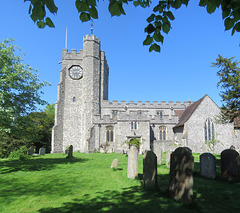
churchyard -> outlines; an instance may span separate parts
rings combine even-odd
[[[220,159],[220,155],[216,155],[216,179],[204,177],[201,174],[210,174],[202,169],[200,174],[200,155],[193,153],[194,160],[193,187],[193,201],[189,204],[173,200],[169,194],[170,168],[166,164],[166,159],[169,158],[168,153],[162,153],[162,165],[157,165],[157,190],[146,189],[147,182],[143,188],[143,181],[147,176],[143,174],[144,167],[148,162],[142,158],[153,155],[150,153],[146,153],[138,156],[138,174],[136,179],[128,178],[128,156],[125,154],[120,154],[112,153],[108,154],[98,153],[87,154],[81,153],[73,153],[73,157],[67,157],[69,154],[50,154],[33,156],[29,159],[24,161],[5,159],[0,159],[0,201],[1,205],[0,212],[8,213],[21,212],[38,212],[42,213],[63,212],[79,212],[84,213],[107,212],[145,212],[239,212],[240,208],[240,182],[230,181],[221,177]],[[203,161],[212,157],[207,155],[202,157]],[[179,165],[177,160],[174,164]]]

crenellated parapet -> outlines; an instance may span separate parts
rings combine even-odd
[[[138,101],[136,102],[132,101],[126,102],[128,101],[123,100],[119,102],[115,100],[114,99],[111,103],[109,100],[104,100],[102,103],[102,107],[105,108],[121,108],[126,109],[135,108],[135,109],[139,108],[143,108],[148,109],[148,108],[155,109],[166,109],[170,108],[179,109],[184,109],[193,103],[195,102],[190,101],[186,101],[182,103],[183,102],[177,101],[176,102],[170,101],[169,102],[163,101],[159,102],[157,101],[153,101],[152,103],[149,101],[141,102],[143,101]]]
[[[97,124],[115,124],[117,123],[117,119],[114,115],[114,117],[112,117],[109,115],[102,115],[104,116],[99,115],[95,115],[94,118],[94,123]]]
[[[83,38],[83,42],[87,41],[91,41],[89,40],[94,41],[96,41],[94,42],[100,43],[100,39],[94,35],[85,35]]]
[[[83,56],[83,52],[81,49],[78,53],[76,49],[72,49],[71,51],[66,50],[68,49],[63,49],[62,52],[62,60],[82,60]]]

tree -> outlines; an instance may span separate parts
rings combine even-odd
[[[183,5],[187,6],[190,0],[166,0],[158,1],[158,3],[154,3],[157,1],[145,0],[109,0],[109,4],[108,9],[112,16],[116,16],[125,15],[125,12],[123,8],[123,4],[133,3],[136,7],[140,6],[144,8],[149,7],[150,5],[154,6],[152,14],[147,18],[148,25],[145,29],[145,33],[147,33],[146,39],[143,42],[144,45],[150,45],[149,51],[155,51],[160,52],[160,47],[157,43],[163,43],[164,38],[163,33],[168,34],[171,28],[171,23],[175,18],[172,11],[174,9],[179,9]],[[232,29],[232,35],[236,32],[234,31],[240,32],[240,0],[199,0],[199,6],[205,7],[209,14],[215,12],[216,8],[221,8],[222,12],[222,17],[224,21],[225,30],[229,30]],[[53,14],[56,14],[58,9],[55,4],[54,0],[24,0],[24,2],[30,2],[29,8],[29,12],[30,16],[35,23],[36,21],[38,28],[44,28],[46,25],[50,27],[55,27],[52,21],[46,14],[46,10]],[[86,22],[93,18],[94,19],[98,19],[97,3],[99,3],[99,0],[76,0],[75,5],[80,15],[79,17],[82,22]]]
[[[45,111],[37,112],[32,112],[28,115],[28,119],[26,119],[27,123],[24,125],[26,129],[25,139],[28,141],[28,146],[35,146],[37,152],[41,147],[45,147],[48,154],[51,150],[51,142],[52,128],[54,124],[54,115],[55,113],[54,104],[48,104],[44,110]]]
[[[23,60],[20,54],[21,53],[20,49],[13,44],[13,40],[8,39],[0,43],[0,156],[5,157],[9,154],[12,149],[26,144],[27,141],[22,137],[26,134],[26,119],[28,114],[32,111],[36,110],[38,105],[44,105],[47,103],[39,97],[41,93],[41,88],[49,84],[46,82],[40,82],[36,70],[32,69],[29,65],[23,63]]]
[[[240,67],[238,67],[239,62],[237,61],[233,61],[235,57],[229,58],[224,58],[220,55],[219,55],[215,63],[212,63],[212,66],[220,69],[217,73],[217,74],[220,78],[220,80],[217,85],[223,90],[220,93],[221,98],[223,103],[221,120],[226,121],[226,120],[230,120],[230,122],[236,121],[237,117],[238,119],[240,115]]]
[[[44,105],[47,103],[39,97],[42,92],[40,90],[43,86],[50,85],[46,82],[40,82],[38,76],[37,71],[31,68],[28,64],[24,64],[22,59],[20,55],[15,55],[15,53],[20,53],[20,49],[14,45],[12,40],[4,40],[0,45],[0,131],[10,132],[14,131],[15,126],[19,122],[30,112],[37,109],[37,105]]]

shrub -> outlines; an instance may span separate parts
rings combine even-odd
[[[16,149],[10,153],[9,158],[21,160],[26,160],[30,158],[29,154],[28,156],[27,154],[27,150],[28,150],[26,146],[22,146],[18,149]]]
[[[7,133],[2,132],[1,134],[0,132],[0,158],[7,158],[11,152],[15,150],[15,149],[19,149],[20,147],[25,145],[26,143],[26,142],[19,139],[13,137]]]
[[[126,141],[124,142],[130,145],[128,146],[137,146],[135,147],[139,150],[141,143],[140,139],[138,138],[133,138],[128,141]]]

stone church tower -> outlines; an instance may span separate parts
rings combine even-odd
[[[55,123],[52,134],[52,153],[63,152],[68,145],[73,145],[75,151],[86,152],[94,150],[95,146],[94,133],[95,135],[93,120],[95,115],[99,115],[101,111],[101,102],[108,99],[108,80],[109,70],[104,51],[100,51],[100,39],[92,35],[86,35],[83,39],[83,49],[78,52],[75,49],[70,52],[65,48],[62,52],[62,69],[60,73],[60,82],[58,85],[58,96],[55,108]]]

